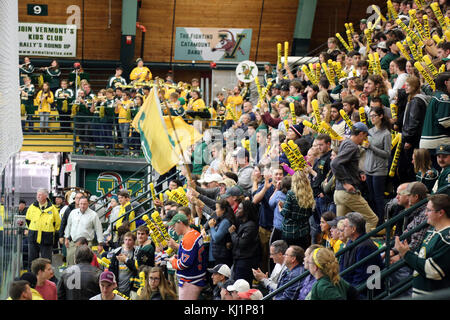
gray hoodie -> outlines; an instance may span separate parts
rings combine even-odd
[[[375,126],[369,130],[369,135],[368,139],[370,144],[366,152],[364,170],[366,174],[374,176],[386,176],[388,173],[388,168],[390,156],[391,148],[391,134],[389,130],[385,129],[378,130]]]

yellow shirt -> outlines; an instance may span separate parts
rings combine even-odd
[[[38,112],[50,112],[51,110],[51,103],[55,102],[54,101],[54,96],[52,92],[50,90],[47,94],[47,98],[46,96],[41,103],[41,97],[43,93],[43,90],[41,90],[37,95],[34,101],[34,103],[37,107],[38,105]]]
[[[131,81],[135,80],[142,81],[151,80],[152,78],[152,74],[148,67],[143,66],[145,67],[135,67],[132,71],[130,75],[130,79]],[[148,74],[148,79],[147,76],[147,72]]]
[[[131,107],[133,103],[131,100],[126,100],[128,101],[122,101],[118,106],[118,111],[115,112],[118,113],[119,116],[118,123],[130,123],[131,121]]]
[[[243,102],[243,99],[241,95],[235,96],[234,95],[232,96],[227,97],[225,104],[226,106],[229,105],[230,105],[232,109],[234,114],[235,114],[237,119],[239,119],[241,117],[242,113],[242,111],[240,107],[241,106]],[[233,118],[229,112],[227,112],[226,115],[225,120],[233,120]]]
[[[192,107],[191,110],[198,112],[196,111],[201,111],[206,108],[204,100],[201,98],[198,99],[194,101],[191,99],[190,98],[189,105]],[[188,110],[190,109],[189,107]]]
[[[172,88],[167,88],[165,91],[164,99],[165,98],[167,100],[169,100],[170,94],[176,91],[176,89]]]

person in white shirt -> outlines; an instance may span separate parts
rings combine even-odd
[[[389,81],[386,81],[386,85],[389,87],[388,92],[389,98],[391,103],[393,103],[397,96],[398,89],[400,89],[404,87],[406,80],[407,79],[409,75],[406,71],[406,64],[407,60],[403,57],[399,57],[393,61],[395,68],[395,73],[398,75],[392,88],[389,88],[390,84]]]
[[[75,260],[76,240],[81,237],[84,237],[88,240],[90,247],[96,235],[98,243],[98,251],[101,252],[103,245],[103,232],[101,223],[96,212],[90,209],[89,208],[89,202],[86,196],[82,196],[79,201],[79,208],[72,210],[69,216],[67,225],[64,232],[65,244],[67,248],[67,265],[75,265]]]
[[[270,292],[276,289],[281,275],[287,268],[284,262],[284,255],[288,247],[287,243],[283,240],[277,240],[272,243],[270,247],[270,256],[274,262],[275,266],[269,278],[268,273],[264,274],[259,268],[256,270],[252,269],[255,279],[261,283],[262,287]]]

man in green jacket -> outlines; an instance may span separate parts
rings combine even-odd
[[[450,183],[450,145],[441,145],[437,148],[436,152],[437,156],[437,161],[439,165],[442,169],[438,179],[437,189],[439,189],[445,186]]]

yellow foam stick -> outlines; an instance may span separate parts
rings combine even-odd
[[[288,65],[288,57],[289,43],[290,42],[286,41],[284,43],[284,65],[286,69]]]
[[[350,52],[351,51],[349,46],[342,37],[339,33],[336,33],[336,36],[340,41],[347,51],[348,52]]]
[[[410,61],[412,60],[410,56],[404,47],[401,42],[396,42],[396,44],[402,54],[406,59]]]
[[[390,1],[392,0],[388,0],[387,3],[388,8],[390,11],[393,18],[396,19],[398,18],[398,14],[393,6],[392,2]]]
[[[281,43],[277,43],[277,65],[280,70],[282,68],[281,61],[281,55],[282,47]]]
[[[290,163],[291,167],[294,171],[296,171],[300,169],[300,164],[299,159],[296,158],[291,148],[285,143],[281,143],[280,146],[282,149],[282,150],[286,155]]]
[[[378,7],[374,5],[372,5],[372,7],[374,10],[383,21],[384,22],[388,21],[386,19],[381,13]]]
[[[334,70],[333,63],[334,62],[330,59],[329,58],[327,66],[330,78],[333,79],[333,83],[335,81],[335,77],[336,77]]]
[[[416,15],[416,11],[415,9],[411,9],[410,11],[409,9],[409,15],[413,24],[416,28],[418,30],[419,34],[422,39],[426,39],[426,36],[422,25],[418,20]]]
[[[421,61],[422,57],[420,52],[419,54],[419,50],[421,50],[417,48],[415,44],[409,36],[407,36],[406,39],[407,42],[414,59],[414,60],[419,61]]]
[[[398,108],[396,104],[391,103],[390,105],[391,115],[393,119],[396,119],[398,116]]]
[[[423,24],[424,34],[426,39],[431,39],[430,32],[429,20],[427,15],[423,15],[422,20],[423,18]]]
[[[159,198],[162,203],[164,202],[164,197],[163,193],[159,193]]]
[[[380,63],[380,58],[377,52],[375,52],[373,56],[374,58],[375,67],[376,73],[381,76],[382,76],[381,64]]]
[[[145,285],[145,273],[146,272],[142,271],[140,272],[139,273],[139,287],[144,287]]]
[[[367,125],[367,122],[366,115],[364,107],[361,107],[357,110],[359,111],[360,121],[365,124]]]
[[[423,67],[420,62],[416,61],[414,64],[414,65],[422,75],[431,87],[432,87],[433,91],[436,89],[435,83],[431,76],[428,73]]]
[[[375,65],[374,67],[375,63],[374,60],[373,55],[374,54],[370,53],[368,55],[369,60],[368,58],[368,70],[369,74],[373,74],[374,73]]]
[[[312,129],[318,133],[328,134],[328,132],[324,129],[319,126],[319,125],[311,123],[311,122],[307,120],[303,120],[303,125],[308,127]]]
[[[440,66],[442,67],[439,68],[439,73],[445,72],[446,68],[446,65],[444,64]]]
[[[414,0],[414,1],[416,4],[419,10],[422,10],[423,9],[422,4],[420,1],[421,0]]]
[[[365,28],[367,29],[364,29],[364,33],[366,38],[367,51],[368,53],[370,50],[370,48],[369,48],[371,45],[372,40],[371,38],[369,29]]]
[[[308,78],[313,84],[317,84],[317,82],[315,78],[309,69],[306,65],[303,65],[302,67],[302,71],[305,73]]]
[[[307,165],[306,161],[301,153],[301,152],[298,146],[294,141],[290,140],[288,141],[288,145],[297,159],[298,159],[300,167],[300,169],[302,169]]]
[[[439,72],[438,71],[434,65],[431,60],[428,56],[429,55],[425,55],[424,57],[423,55],[423,60],[425,63],[429,71],[432,73],[433,77],[435,77],[437,76]]]
[[[344,23],[345,29],[348,30],[349,30],[349,26],[348,23]]]
[[[450,31],[448,28],[445,32],[445,37],[447,42],[449,42],[450,40]]]
[[[322,63],[321,65],[327,78],[330,83],[330,84],[334,83],[334,79],[332,79],[332,78],[329,71],[327,66],[326,63]]]
[[[142,220],[144,220],[154,235],[156,237],[158,246],[167,247],[167,243],[164,237],[164,236],[152,220],[151,221],[147,215],[142,216]]]
[[[284,120],[283,122],[285,126],[286,130],[286,133],[289,129],[289,121],[288,120]]]
[[[423,45],[423,43],[415,33],[399,19],[398,18],[395,22],[399,25],[416,44],[420,47],[424,46]]]
[[[346,112],[342,109],[340,110],[339,111],[339,112],[341,116],[344,120],[349,128],[352,130],[353,130],[353,124]]]
[[[390,170],[389,171],[389,175],[390,177],[394,177],[398,164],[398,162],[400,155],[402,144],[402,142],[401,133],[398,133],[399,137],[399,138],[396,149],[391,166]]]
[[[152,183],[150,183],[150,188],[152,199],[154,200],[156,199],[156,195],[154,187],[154,184]]]
[[[443,16],[438,3],[436,2],[434,2],[430,4],[430,6],[434,13],[443,31],[447,29],[447,25],[445,20]]]
[[[339,141],[343,140],[343,136],[342,138],[334,129],[333,130],[329,123],[322,121],[320,125],[321,127],[327,131],[329,135],[333,140],[337,140]]]
[[[289,105],[291,113],[292,121],[293,125],[296,125],[297,123],[296,121],[295,106],[293,102],[292,102],[290,103],[289,104]]]
[[[260,85],[259,78],[257,77],[256,76],[254,80],[256,85],[259,98],[261,101],[262,95],[261,87]]]
[[[113,290],[113,293],[122,297],[126,299],[127,300],[131,300],[129,297],[123,294],[117,290],[115,290],[117,289]]]
[[[401,134],[399,133],[398,132],[392,140],[391,145],[391,150],[393,150],[393,149],[397,144],[400,140],[400,138]]]
[[[154,233],[150,230],[150,233],[149,233],[155,247],[155,248],[157,247],[161,247],[161,245],[158,240]]]
[[[169,240],[170,238],[166,228],[164,225],[162,220],[158,211],[154,211],[151,215],[151,217],[156,224],[159,228],[163,236],[166,240]]]
[[[226,109],[229,113],[234,121],[237,121],[238,120],[235,114],[232,109],[231,105],[229,103],[226,107]]]
[[[443,38],[441,39],[438,35],[434,34],[432,37],[432,38],[436,43],[438,46],[442,41],[443,43]]]
[[[340,62],[338,61],[333,63],[335,64],[334,65],[335,71],[338,77],[341,77],[342,71],[342,66]]]
[[[321,74],[321,67],[320,63],[316,63],[315,66],[316,79],[319,81]]]
[[[350,22],[349,24],[349,28],[352,34],[356,33],[355,32],[353,25],[354,24]]]
[[[110,264],[106,263],[104,260],[97,257],[97,261],[99,264],[100,265],[105,268],[109,268]]]
[[[348,42],[349,47],[351,51],[354,50],[353,40],[352,38],[352,34],[350,30],[346,30],[346,31]]]
[[[313,112],[316,122],[316,124],[320,124],[322,120],[320,114],[319,108],[318,101],[317,99],[313,99],[311,102],[311,107],[312,105]]]

